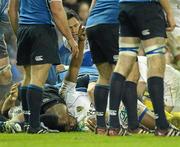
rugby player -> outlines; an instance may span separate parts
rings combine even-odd
[[[58,29],[67,39],[72,51],[74,56],[78,56],[78,46],[71,34],[68,24],[65,12],[62,4],[62,0],[50,0],[46,1],[42,0],[25,0],[21,1],[17,0],[11,0],[9,7],[9,13],[11,24],[15,33],[17,36],[18,51],[17,56],[17,65],[23,66],[25,71],[24,80],[23,80],[20,94],[22,99],[22,104],[25,116],[25,121],[28,125],[27,129],[27,133],[45,133],[48,131],[40,125],[40,108],[42,101],[42,97],[43,87],[48,75],[48,71],[52,64],[59,64],[58,47],[58,40],[56,32],[54,26],[54,22]]]
[[[92,0],[91,6],[90,9],[90,14],[86,24],[86,30],[92,56],[94,64],[96,65],[99,75],[94,92],[94,98],[96,113],[97,125],[95,133],[98,134],[105,134],[107,129],[105,118],[106,109],[107,105],[109,89],[110,79],[113,70],[115,66],[116,60],[117,55],[118,57],[118,48],[119,26],[118,18],[119,10],[119,4],[118,0]]]
[[[7,46],[5,42],[5,33],[8,33],[10,28],[10,25],[7,12],[8,4],[8,0],[0,0],[0,83],[1,93],[3,93],[3,89],[5,88],[10,84],[12,79],[11,66],[9,62],[9,59],[7,50]]]
[[[81,25],[79,16],[72,10],[67,10],[67,14],[68,24],[71,31],[71,33],[74,39],[75,39],[78,44],[79,50],[79,54],[77,58],[73,57],[71,58],[70,63],[70,67],[72,68],[69,68],[67,73],[66,74],[61,87],[59,90],[59,94],[65,99],[66,102],[66,95],[68,92],[72,92],[75,91],[77,79],[80,67],[83,59],[83,55],[86,41],[85,28]],[[64,46],[65,47],[68,49],[69,49],[69,44],[67,43],[65,43]],[[66,40],[65,42],[67,42]]]
[[[180,131],[172,127],[171,127],[167,121],[164,110],[164,89],[163,82],[165,66],[164,50],[165,46],[166,30],[170,31],[174,30],[176,24],[174,19],[172,10],[168,1],[169,0],[158,0],[160,1],[152,0],[120,0],[120,13],[119,17],[120,21],[120,50],[118,62],[116,66],[111,80],[110,97],[110,116],[109,123],[110,127],[107,133],[111,136],[115,136],[118,135],[121,129],[118,116],[119,105],[123,97],[123,89],[128,87],[124,87],[125,81],[131,70],[136,60],[139,47],[141,42],[142,45],[148,58],[148,89],[153,104],[154,110],[156,117],[156,127],[155,135],[160,136],[180,136]],[[133,96],[125,96],[128,115],[132,117],[131,119],[137,119],[135,113],[137,109],[136,106],[137,102],[136,95],[133,100]],[[163,15],[165,10],[166,15],[167,16]],[[135,85],[130,87],[134,89]]]

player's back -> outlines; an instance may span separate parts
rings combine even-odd
[[[94,26],[100,24],[109,24],[118,23],[119,9],[119,4],[118,0],[96,0],[96,4],[95,5],[91,11],[91,12],[86,25],[88,27]]]
[[[46,0],[20,0],[20,10],[19,23],[22,24],[51,24],[52,22],[51,15],[49,10],[48,1]]]

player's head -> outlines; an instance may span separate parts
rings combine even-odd
[[[77,40],[80,24],[81,26],[80,19],[80,18],[76,12],[72,10],[66,10],[68,20],[68,24],[72,34],[75,40],[76,38]]]
[[[63,131],[75,131],[77,127],[77,120],[72,116],[68,113],[67,106],[64,104],[57,104],[53,106],[46,111],[47,114],[52,114],[57,116],[57,122],[55,130],[56,129]]]

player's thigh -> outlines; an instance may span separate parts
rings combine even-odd
[[[38,86],[41,87],[43,86],[48,76],[49,70],[51,66],[51,64],[42,64],[40,65],[32,65],[31,68],[31,80],[30,84],[33,84]]]

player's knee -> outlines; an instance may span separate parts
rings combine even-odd
[[[145,54],[148,58],[151,57],[155,56],[164,55],[166,50],[165,47],[165,45],[163,44],[158,44],[160,45],[156,45],[150,46],[146,48],[145,49]]]
[[[110,82],[111,74],[106,73],[108,74],[102,73],[104,74],[99,74],[98,83],[99,84],[104,85],[108,85]]]
[[[137,83],[139,79],[140,76],[138,71],[137,73],[135,72],[131,74],[130,74],[127,79],[127,81],[129,81]]]
[[[30,81],[30,85],[31,84],[35,85],[39,87],[43,87],[43,86],[45,82],[44,80],[32,77]]]
[[[138,51],[139,47],[139,44],[137,44],[133,43],[135,44],[130,43],[132,44],[128,43],[120,43],[119,50],[119,54],[122,54],[128,56],[137,56]]]

